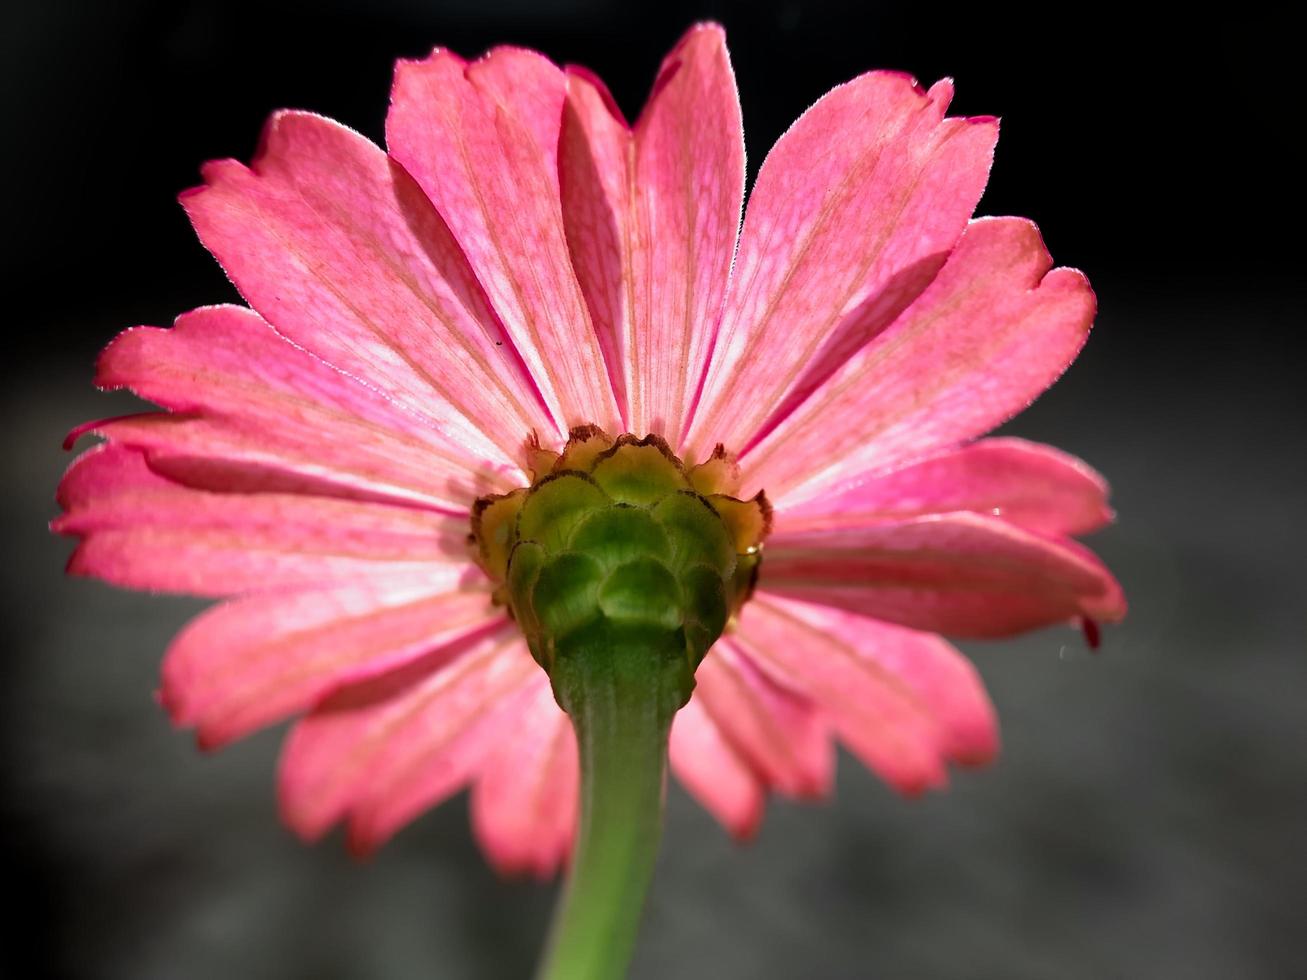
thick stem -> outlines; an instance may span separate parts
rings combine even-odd
[[[661,836],[668,736],[674,713],[687,697],[690,680],[683,653],[663,633],[603,628],[579,639],[558,657],[550,674],[557,696],[573,720],[577,735],[581,776],[580,817],[575,851],[538,980],[616,980],[624,976],[630,959]]]

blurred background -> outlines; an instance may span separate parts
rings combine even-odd
[[[1307,976],[1301,897],[1307,886],[1307,683],[1302,586],[1307,545],[1300,285],[1302,174],[1285,23],[1237,5],[1151,24],[1142,4],[1128,14],[1082,4],[1032,8],[937,4],[665,2],[648,8],[612,0],[201,0],[68,3],[15,0],[5,6],[2,49],[5,329],[9,376],[3,388],[6,653],[0,661],[0,837],[7,897],[0,975],[78,978],[506,978],[528,976],[548,922],[552,885],[498,880],[473,848],[462,797],[426,815],[366,865],[349,860],[338,838],[307,849],[278,825],[272,786],[280,731],[266,732],[210,758],[170,727],[151,699],[165,643],[200,603],[134,595],[61,575],[69,544],[47,535],[66,430],[125,404],[89,387],[94,354],[118,330],[235,296],[173,201],[208,157],[250,157],[265,115],[282,105],[319,110],[381,140],[391,61],[443,44],[471,56],[500,41],[527,45],[598,71],[633,116],[663,53],[693,19],[724,21],[738,74],[752,171],[787,124],[829,87],[873,66],[957,79],[956,113],[1002,115],[1003,135],[982,212],[1037,219],[1057,261],[1087,270],[1101,299],[1096,331],[1075,369],[1007,431],[1056,443],[1090,460],[1112,479],[1120,521],[1091,542],[1122,578],[1134,608],[1093,657],[1069,630],[968,649],[986,678],[1004,725],[1005,753],[988,772],[958,774],[949,793],[904,802],[846,757],[829,805],[773,804],[756,842],[739,847],[677,789],[633,977],[1272,978]]]

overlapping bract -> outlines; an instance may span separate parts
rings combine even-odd
[[[214,162],[182,201],[199,235],[249,303],[186,313],[171,329],[129,329],[102,354],[96,381],[155,401],[162,411],[86,425],[107,441],[75,461],[62,485],[56,530],[80,537],[70,570],[131,587],[226,597],[178,636],[164,662],[163,700],[175,719],[215,747],[283,717],[302,715],[285,745],[280,784],[285,820],[310,839],[343,818],[356,848],[372,849],[423,809],[470,784],[474,830],[501,868],[547,874],[566,856],[575,818],[576,759],[570,726],[464,544],[472,501],[528,483],[528,434],[556,450],[574,425],[661,435],[681,457],[703,458],[719,442],[739,456],[743,495],[765,488],[777,511],[757,595],[699,668],[697,693],[675,720],[671,769],[735,835],[757,828],[767,790],[811,798],[829,790],[836,738],[888,782],[909,794],[943,784],[947,763],[984,763],[998,747],[994,713],[974,670],[938,633],[984,638],[1078,618],[1118,620],[1125,602],[1109,572],[1070,538],[1110,520],[1104,482],[1082,463],[1044,445],[980,437],[1033,400],[1076,356],[1093,318],[1094,296],[1079,272],[1054,268],[1033,225],[1015,217],[970,220],[989,170],[997,122],[946,117],[950,82],[924,91],[905,75],[873,71],[829,92],[792,126],[764,161],[741,228],[745,166],[738,99],[721,29],[699,25],[668,55],[640,118],[629,126],[594,76],[509,47],[469,63],[446,51],[398,66],[383,150],[337,123],[300,111],[273,116],[254,163]]]

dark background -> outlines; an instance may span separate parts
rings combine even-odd
[[[462,797],[425,816],[366,866],[348,860],[338,840],[307,849],[277,825],[272,784],[279,732],[266,732],[211,758],[200,756],[151,703],[159,657],[169,637],[200,604],[130,594],[60,576],[68,545],[47,535],[65,430],[125,404],[89,388],[93,355],[119,329],[233,297],[173,200],[207,157],[249,157],[265,115],[283,105],[317,110],[380,139],[392,60],[444,44],[470,56],[497,42],[521,43],[598,70],[633,115],[663,52],[695,18],[726,23],[741,90],[752,172],[783,127],[830,86],[874,66],[958,79],[957,113],[1003,115],[1003,136],[982,212],[1036,218],[1056,259],[1089,272],[1102,307],[1088,350],[1060,385],[1007,429],[1079,452],[1113,479],[1120,522],[1092,541],[1125,582],[1133,612],[1094,658],[1065,630],[969,649],[989,683],[1004,724],[1005,754],[989,772],[959,774],[951,792],[909,804],[845,758],[831,805],[773,804],[757,842],[739,848],[677,789],[672,792],[667,838],[633,977],[1281,978],[1307,975],[1301,896],[1307,885],[1307,683],[1301,590],[1307,546],[1299,285],[1302,162],[1288,25],[1245,4],[1151,21],[1147,7],[764,3],[493,2],[489,0],[210,0],[121,3],[9,3],[1,16],[5,311],[3,608],[7,651],[0,662],[0,838],[6,906],[0,975],[85,978],[526,977],[546,928],[552,888],[495,879],[471,844]]]

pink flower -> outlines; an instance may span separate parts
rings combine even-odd
[[[983,764],[998,748],[994,711],[972,666],[939,635],[995,638],[1062,621],[1117,621],[1126,608],[1118,584],[1090,553],[1069,539],[1107,523],[1106,483],[1083,463],[1051,448],[1010,438],[976,439],[1026,406],[1075,359],[1094,316],[1094,294],[1079,271],[1053,267],[1034,225],[1020,218],[970,219],[991,167],[997,120],[945,117],[951,83],[924,90],[902,73],[870,72],[826,94],[791,127],[765,159],[741,226],[745,173],[739,103],[721,29],[694,27],[665,60],[642,116],[630,127],[594,75],[507,47],[469,64],[446,50],[397,66],[384,150],[339,124],[305,112],[278,112],[268,124],[253,165],[214,161],[181,200],[197,231],[251,307],[210,306],[182,315],[171,329],[136,327],[115,338],[98,361],[98,385],[132,390],[164,410],[84,425],[106,441],[75,461],[60,487],[57,530],[80,538],[69,569],[123,586],[224,598],[180,633],[166,655],[162,697],[173,718],[212,748],[294,715],[279,778],[284,819],[307,839],[346,819],[354,846],[372,849],[425,809],[470,784],[474,831],[498,867],[548,874],[567,855],[575,818],[577,769],[572,729],[466,543],[473,501],[530,483],[528,439],[558,451],[574,425],[662,436],[688,465],[723,445],[739,461],[742,496],[764,490],[776,510],[756,593],[699,668],[695,695],[673,724],[671,769],[733,834],[753,834],[768,791],[818,798],[831,787],[834,739],[906,794],[943,785],[948,763]]]

